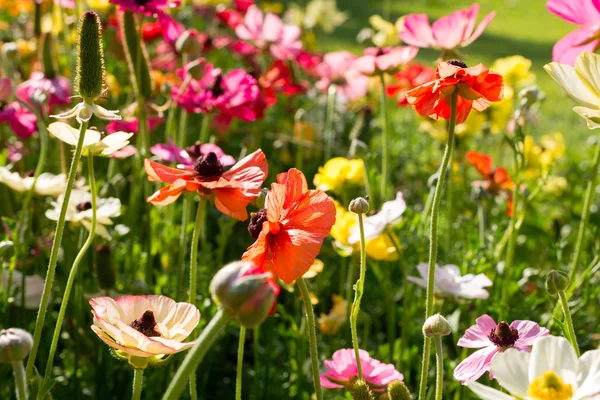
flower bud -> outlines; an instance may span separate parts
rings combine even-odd
[[[389,400],[412,400],[412,397],[409,391],[404,382],[398,380],[390,383],[387,390]]]
[[[359,197],[357,198],[352,200],[350,203],[349,208],[348,206],[349,211],[353,212],[357,214],[365,214],[369,212],[370,208],[369,203],[367,198]]]
[[[96,248],[96,261],[94,265],[98,282],[100,288],[104,290],[108,290],[114,288],[116,282],[116,278],[111,260],[111,250],[109,246],[105,245],[98,245]]]
[[[526,87],[520,91],[518,95],[520,107],[523,109],[528,109],[532,107],[535,103],[543,101],[545,99],[545,95],[535,84],[530,86]]]
[[[19,328],[8,328],[10,329],[0,331],[0,363],[13,363],[22,361],[29,353],[33,345],[33,337],[26,331]]]
[[[185,64],[184,69],[193,79],[199,80],[206,75],[206,65],[207,63],[205,58],[199,58]]]
[[[42,36],[42,46],[40,50],[40,58],[42,61],[44,76],[49,79],[55,79],[56,73],[55,58],[53,52],[53,42],[51,33],[47,33]]]
[[[75,91],[85,100],[91,103],[97,98],[101,96],[105,82],[105,70],[103,49],[102,42],[102,30],[100,18],[94,11],[85,11],[80,18],[77,36],[78,40],[76,70],[75,87]]]
[[[5,59],[8,61],[15,61],[18,55],[18,47],[16,43],[14,42],[7,42],[2,45],[2,49],[1,53],[3,57],[1,57]]]
[[[154,85],[152,78],[149,59],[144,42],[138,35],[139,29],[133,12],[126,11],[118,14],[119,19],[124,48],[132,83],[137,94],[144,99],[152,98]]]
[[[562,271],[552,270],[548,274],[545,284],[546,290],[550,295],[555,295],[562,291],[566,290],[570,284],[570,280],[568,274]]]
[[[227,265],[217,272],[210,284],[213,300],[222,307],[231,316],[238,319],[243,326],[250,328],[257,326],[265,320],[274,310],[276,299],[280,289],[275,283],[271,274],[251,262],[237,261]]]
[[[361,379],[357,379],[357,380],[353,382],[351,390],[352,400],[374,400],[374,396],[373,393],[368,385],[365,381]]]
[[[202,49],[202,45],[199,39],[199,33],[194,29],[187,29],[178,37],[175,43],[175,47],[178,53],[184,53],[193,56],[198,55]]]
[[[448,321],[444,317],[439,314],[435,314],[426,320],[423,326],[423,332],[424,336],[429,338],[434,337],[448,336],[451,332],[451,327]]]

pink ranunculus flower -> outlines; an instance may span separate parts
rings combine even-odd
[[[177,147],[173,141],[169,138],[169,144],[158,144],[151,147],[150,152],[165,162],[177,162],[177,163],[189,166],[194,165],[201,156],[207,155],[211,152],[215,154],[222,166],[230,166],[235,164],[235,159],[231,156],[226,154],[220,147],[215,144],[210,143],[200,144],[200,142],[196,142],[195,144],[184,149]]]
[[[27,139],[33,135],[37,128],[37,117],[31,112],[17,101],[2,105],[0,102],[0,123],[8,123],[17,136],[23,139]]]
[[[269,49],[272,56],[278,59],[285,60],[292,60],[302,50],[302,42],[299,40],[301,32],[299,26],[284,24],[281,19],[277,15],[270,13],[265,14],[255,5],[249,7],[245,15],[242,23],[236,26],[235,31],[238,38],[251,42],[260,49]]]
[[[139,123],[138,118],[132,117],[134,118],[127,118],[122,120],[112,121],[106,126],[106,133],[110,134],[121,131],[126,132],[131,132],[137,135],[139,127],[138,125]],[[152,131],[162,123],[163,119],[162,117],[157,117],[153,118],[148,118],[148,125],[149,131]]]
[[[30,79],[17,86],[16,95],[23,100],[31,104],[31,99],[35,99],[41,95],[47,96],[47,103],[49,108],[56,106],[68,105],[71,101],[71,82],[67,78],[57,75],[51,79],[46,77],[43,72],[35,72],[31,74]]]
[[[462,47],[466,47],[478,38],[483,32],[487,26],[495,16],[495,12],[490,12],[480,23],[476,28],[476,22],[479,11],[479,4],[473,3],[469,9],[463,9],[446,16],[440,18],[430,25],[427,14],[410,14],[403,18],[403,25],[399,35],[404,42],[410,45],[423,48],[434,48],[446,51],[450,51]]]
[[[107,297],[99,297],[90,299],[90,303],[94,317],[94,323],[91,328],[103,342],[116,349],[115,353],[122,358],[130,356],[161,359],[166,355],[176,353],[187,349],[193,346],[194,342],[182,342],[195,330],[200,318],[200,313],[194,305],[182,302],[177,302],[165,296],[150,295],[146,296],[125,296],[114,299]]]
[[[179,106],[181,106],[191,113],[209,113],[213,110],[214,100],[213,89],[216,89],[220,84],[222,73],[221,69],[215,67],[203,58],[189,62],[181,68],[176,71],[183,83],[172,87],[172,96]]]
[[[350,388],[354,378],[358,376],[358,371],[354,349],[350,348],[337,350],[333,355],[331,360],[323,361],[327,369],[320,377],[322,386],[329,389],[346,388]],[[383,391],[389,383],[399,380],[403,380],[403,375],[396,370],[393,364],[386,364],[370,357],[367,351],[363,350],[359,350],[360,360],[363,373],[363,378],[373,391]]]
[[[572,32],[556,43],[553,48],[552,61],[573,65],[578,55],[585,51],[593,53],[600,44],[600,40],[597,35],[600,31],[600,1],[596,0],[548,0],[546,4],[548,10],[565,20],[581,27]]]
[[[358,58],[354,62],[354,66],[362,73],[369,76],[381,73],[395,73],[401,65],[405,65],[415,58],[418,52],[418,48],[410,46],[399,46],[393,47],[381,48],[371,47],[364,50],[364,55]]]
[[[146,15],[152,17],[156,17],[162,28],[162,32],[165,39],[169,42],[175,42],[185,29],[183,25],[175,20],[166,10],[177,7],[181,4],[181,0],[110,0],[110,3],[117,5],[124,9],[137,13]]]
[[[460,363],[454,370],[454,378],[463,383],[479,379],[486,371],[490,371],[490,378],[494,379],[491,370],[491,361],[497,353],[502,352],[508,348],[514,348],[522,351],[531,352],[530,347],[537,338],[549,335],[548,329],[540,327],[537,323],[525,320],[514,320],[510,325],[505,322],[496,323],[489,315],[485,314],[476,319],[476,324],[467,329],[464,335],[457,343],[460,347],[481,349],[472,354]]]
[[[352,53],[345,51],[338,51],[325,54],[322,61],[317,67],[316,71],[320,79],[316,84],[317,88],[322,91],[326,91],[331,84],[336,85],[336,91],[350,100],[354,100],[367,94],[368,78],[359,71],[354,64],[356,57]]]

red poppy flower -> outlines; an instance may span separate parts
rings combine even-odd
[[[267,106],[273,105],[277,103],[277,94],[280,93],[290,96],[303,92],[305,88],[302,84],[294,84],[292,75],[290,70],[282,60],[275,60],[266,73],[259,78],[259,84],[263,90],[263,96]]]
[[[153,22],[147,22],[142,24],[142,36],[144,41],[151,41],[158,38],[158,37],[162,37],[163,33],[163,27],[161,21],[157,21]]]
[[[324,239],[329,233],[335,222],[336,211],[333,201],[323,192],[319,190],[308,190],[306,179],[302,172],[293,168],[286,173],[278,174],[277,183],[273,183],[271,189],[266,198],[266,207],[253,215],[248,229],[251,235],[256,241],[242,256],[243,260],[251,261],[268,271],[272,271],[281,279],[288,284],[301,277],[309,270],[320,250]]]
[[[406,93],[408,102],[413,105],[416,111],[421,115],[426,115],[433,119],[449,119],[451,112],[449,100],[454,92],[458,90],[456,123],[461,123],[465,121],[472,108],[478,111],[483,111],[493,102],[503,99],[503,81],[501,75],[490,71],[482,64],[469,68],[462,61],[452,60],[447,62],[443,62],[436,68],[435,80],[422,85],[411,90]]]
[[[391,98],[396,98],[398,106],[405,106],[409,105],[406,95],[406,92],[416,87],[431,81],[435,78],[435,71],[430,67],[420,64],[410,64],[405,67],[399,72],[393,75],[394,81],[386,87],[386,94]]]
[[[502,167],[492,168],[493,162],[491,156],[485,154],[472,151],[468,151],[466,155],[467,160],[475,167],[484,179],[483,181],[476,181],[472,183],[475,186],[481,187],[492,195],[497,196],[500,192],[504,192],[508,198],[508,208],[507,212],[510,217],[513,211],[512,192],[515,184],[511,179],[507,171]]]
[[[199,158],[194,165],[183,169],[171,168],[147,159],[145,161],[145,167],[149,181],[170,183],[149,197],[147,201],[155,205],[167,205],[173,203],[185,191],[195,191],[201,196],[206,197],[214,201],[215,206],[220,212],[242,221],[248,218],[246,207],[259,193],[263,183],[268,173],[268,165],[264,153],[259,149],[238,162],[230,169],[224,172],[223,167],[217,156],[211,152]]]

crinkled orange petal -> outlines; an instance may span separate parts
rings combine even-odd
[[[216,208],[223,213],[244,222],[248,218],[248,214],[246,208],[252,201],[254,197],[245,195],[243,191],[238,188],[220,188],[215,190],[215,194],[214,203]]]
[[[307,272],[319,253],[325,236],[320,233],[314,233],[310,231],[298,229],[287,229],[279,232],[272,240],[271,252],[272,251],[273,266],[277,275],[285,282],[289,284],[301,277]]]
[[[172,183],[179,179],[183,179],[188,180],[193,178],[193,174],[189,171],[168,167],[145,158],[144,162],[144,166],[147,173],[150,181],[159,182]]]
[[[265,154],[259,149],[245,157],[237,163],[230,169],[223,174],[222,177],[230,181],[239,181],[248,190],[254,191],[257,195],[268,173],[268,165]]]
[[[147,202],[149,202],[153,204],[162,206],[170,204],[176,201],[181,194],[182,193],[187,190],[188,182],[182,179],[178,179],[172,184],[166,186],[153,194],[147,198]]]
[[[302,172],[295,168],[291,168],[287,173],[281,173],[277,175],[277,182],[282,185],[285,185],[285,200],[283,205],[283,209],[288,209],[292,203],[293,204],[301,198],[308,189],[306,178]]]
[[[474,151],[468,151],[466,155],[467,160],[473,165],[484,178],[488,179],[492,172],[492,158],[488,155],[483,153],[479,153]]]
[[[497,185],[502,189],[510,190],[514,187],[514,183],[511,179],[507,171],[502,167],[499,167],[495,170],[493,178],[496,185]]]
[[[272,263],[269,253],[271,252],[268,248],[268,241],[270,241],[270,236],[268,228],[265,224],[258,238],[247,250],[242,256],[242,260],[247,261],[251,261],[257,266],[267,271],[275,272]]]

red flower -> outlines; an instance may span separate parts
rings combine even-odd
[[[147,22],[142,25],[142,36],[144,41],[151,41],[163,35],[163,29],[162,25],[160,21],[153,22]]]
[[[442,62],[437,68],[434,80],[409,91],[406,94],[408,102],[413,105],[415,109],[420,115],[427,116],[436,120],[450,118],[451,110],[449,100],[454,92],[458,90],[457,107],[457,118],[456,123],[461,123],[465,121],[472,108],[478,111],[483,111],[493,102],[503,99],[503,81],[501,75],[490,71],[482,64],[469,68],[461,61],[452,60],[448,62]]]
[[[273,183],[271,189],[266,198],[266,207],[253,215],[249,227],[249,232],[256,241],[243,255],[242,259],[252,262],[268,271],[272,271],[281,279],[287,283],[291,283],[305,274],[313,263],[321,248],[324,239],[329,233],[335,221],[336,210],[333,201],[323,192],[319,190],[308,190],[306,179],[302,172],[293,168],[286,173],[278,174],[277,183]]]
[[[275,60],[271,66],[264,75],[259,78],[259,84],[263,90],[263,96],[267,106],[273,105],[277,103],[277,94],[280,93],[290,96],[301,93],[305,90],[305,86],[294,83],[290,70],[282,60]]]
[[[508,200],[508,208],[507,212],[510,217],[513,211],[512,192],[515,184],[511,179],[507,171],[502,167],[492,168],[493,163],[491,156],[485,154],[472,151],[468,151],[466,155],[467,160],[475,167],[484,179],[483,181],[477,181],[473,182],[473,185],[484,189],[493,196],[496,196],[502,192],[506,193]]]
[[[201,196],[213,200],[216,208],[225,214],[242,221],[248,218],[246,207],[259,193],[262,185],[268,173],[268,165],[264,153],[259,149],[238,162],[230,169],[224,172],[223,167],[216,155],[211,152],[197,160],[196,165],[181,169],[171,168],[147,159],[145,161],[145,167],[149,181],[170,183],[149,197],[147,201],[157,205],[167,205],[173,203],[185,191],[195,191]]]
[[[405,67],[399,72],[394,75],[395,81],[386,87],[386,92],[389,98],[397,98],[397,104],[400,106],[405,106],[409,105],[406,95],[406,92],[416,87],[424,84],[433,80],[435,76],[435,71],[430,67],[420,64],[410,64]]]

